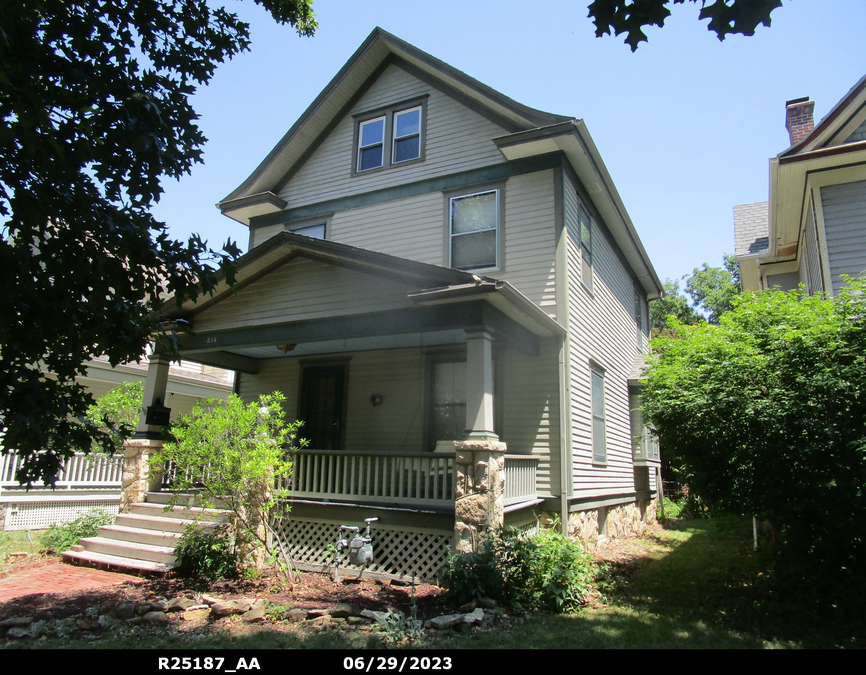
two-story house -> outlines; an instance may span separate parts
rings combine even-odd
[[[757,290],[774,287],[789,290],[803,284],[809,293],[836,294],[843,282],[843,275],[859,276],[866,271],[866,80],[864,76],[816,126],[813,117],[814,102],[804,97],[786,103],[786,127],[789,131],[791,146],[770,161],[770,202],[734,206],[735,248],[744,290]]]
[[[238,262],[235,286],[220,285],[211,297],[179,307],[166,305],[167,318],[187,320],[193,333],[180,337],[183,357],[237,371],[235,390],[246,400],[278,389],[286,395],[288,417],[301,419],[310,445],[295,456],[292,517],[283,534],[300,564],[326,564],[340,524],[357,525],[374,516],[375,571],[430,578],[446,558],[449,545],[465,552],[480,544],[486,530],[512,524],[526,529],[557,516],[572,535],[593,539],[636,531],[655,511],[658,452],[643,427],[639,410],[639,373],[648,345],[648,300],[660,296],[662,287],[583,120],[542,112],[520,104],[379,28],[375,30],[248,179],[218,204],[223,213],[249,228],[249,250]],[[152,358],[147,400],[158,397],[167,357]],[[142,439],[159,431],[141,424]]]

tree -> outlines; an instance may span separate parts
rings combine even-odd
[[[281,518],[287,511],[288,482],[292,469],[291,452],[304,443],[296,436],[302,423],[296,422],[288,424],[284,421],[284,397],[279,391],[245,404],[235,393],[226,401],[211,398],[196,405],[190,415],[182,416],[172,428],[173,442],[165,444],[162,453],[151,457],[152,470],[162,471],[164,466],[172,467],[171,485],[176,493],[198,489],[203,506],[231,510],[239,549],[244,560],[261,564],[263,558],[255,555],[255,550],[264,550],[274,559],[283,559],[287,572],[292,561],[280,542],[278,527]]]
[[[734,513],[760,516],[780,524],[783,568],[807,575],[810,584],[864,582],[863,558],[866,553],[866,331],[866,281],[851,281],[836,298],[824,299],[799,292],[768,291],[744,295],[717,324],[675,325],[675,337],[654,339],[653,348],[658,359],[649,366],[644,394],[646,419],[655,427],[670,461],[681,468],[688,483],[708,505]]]
[[[625,42],[635,51],[640,43],[648,40],[643,30],[646,26],[663,26],[666,19],[671,14],[669,6],[673,4],[683,4],[686,0],[594,0],[589,6],[589,16],[595,24],[597,37],[608,35],[613,31],[616,36],[626,32]],[[721,41],[729,34],[753,35],[758,25],[771,26],[770,14],[775,9],[782,6],[782,0],[701,0],[699,20],[709,19],[708,30],[715,33]],[[694,3],[699,0],[689,0]]]
[[[0,19],[0,233],[0,279],[5,292],[0,302],[0,428],[5,428],[4,450],[14,449],[25,458],[17,477],[22,483],[55,475],[65,457],[95,444],[111,448],[112,436],[84,418],[93,399],[76,380],[92,357],[104,356],[113,364],[140,360],[159,322],[160,298],[173,293],[179,302],[212,288],[217,264],[231,282],[231,262],[240,250],[230,241],[217,253],[195,233],[186,242],[174,241],[149,210],[161,195],[160,178],[183,176],[201,157],[202,135],[189,99],[197,86],[208,82],[217,64],[249,48],[249,26],[227,11],[201,0],[34,0],[7,0]],[[311,35],[316,27],[310,0],[258,0],[278,22],[293,24],[301,35]],[[170,348],[174,333],[165,327]]]
[[[133,381],[123,383],[98,399],[87,411],[85,417],[88,423],[110,434],[113,438],[113,449],[118,452],[121,448],[124,440],[130,436],[137,426],[143,406],[144,384],[140,381]]]
[[[702,320],[702,316],[697,313],[680,291],[678,282],[668,278],[663,284],[664,296],[649,302],[650,322],[650,328],[661,330],[669,327],[669,318],[672,317],[682,324],[693,325]]]
[[[686,287],[686,292],[692,299],[693,305],[706,312],[708,322],[712,324],[718,324],[721,316],[733,308],[734,302],[741,292],[741,287],[738,263],[732,254],[724,254],[723,268],[709,267],[705,262],[700,269],[696,268],[687,280]]]

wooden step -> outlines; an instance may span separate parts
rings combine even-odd
[[[203,521],[188,520],[177,518],[170,518],[144,514],[127,513],[123,513],[118,515],[115,521],[115,525],[164,532],[183,533],[189,525],[195,525],[205,528],[213,528],[217,527],[222,523],[202,520]]]
[[[104,526],[99,529],[99,536],[126,541],[161,546],[167,546],[174,548],[182,535],[182,532],[166,531],[162,531],[154,529],[133,527],[115,523],[114,525]]]

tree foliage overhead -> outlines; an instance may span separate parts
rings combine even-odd
[[[866,553],[866,299],[866,281],[853,281],[833,300],[778,290],[744,295],[732,310],[721,317],[719,324],[675,325],[675,337],[655,339],[652,345],[658,359],[650,365],[644,394],[646,415],[657,431],[669,461],[680,467],[689,485],[710,505],[745,515],[756,515],[779,523],[786,566],[803,570],[813,564],[818,579],[865,577],[862,562]]]
[[[692,299],[694,306],[698,307],[705,312],[707,321],[712,324],[718,324],[721,316],[732,309],[735,301],[742,292],[739,271],[739,265],[733,255],[725,254],[722,268],[716,267],[711,267],[704,263],[702,267],[694,269],[692,275],[687,278],[686,292]]]
[[[56,474],[64,457],[95,442],[110,448],[112,437],[85,421],[85,411],[94,401],[75,380],[89,359],[104,355],[113,364],[140,359],[159,319],[154,314],[162,295],[173,292],[179,302],[213,286],[215,264],[230,274],[230,261],[239,251],[231,241],[216,253],[196,234],[184,242],[173,240],[148,211],[161,195],[160,178],[182,176],[201,158],[202,135],[189,99],[197,86],[208,82],[218,64],[249,47],[249,26],[223,8],[201,0],[27,0],[7,0],[0,15],[0,278],[6,292],[0,300],[0,427],[5,427],[5,449],[15,449],[26,457],[18,480],[26,481]],[[311,35],[316,26],[310,0],[258,0],[278,21],[292,23],[302,35]]]
[[[625,41],[635,52],[640,42],[648,41],[643,29],[648,26],[662,27],[671,13],[669,7],[673,4],[683,4],[686,0],[594,0],[589,6],[589,15],[596,27],[596,36],[626,33]],[[758,25],[771,26],[771,12],[782,5],[782,0],[701,0],[699,20],[709,19],[707,29],[715,33],[721,41],[730,34],[753,36]],[[699,0],[688,0],[694,4]]]
[[[663,329],[669,327],[669,318],[673,318],[680,323],[687,325],[693,325],[704,319],[690,304],[686,297],[681,293],[678,282],[668,278],[663,284],[664,295],[658,299],[650,301],[649,306],[651,329]]]

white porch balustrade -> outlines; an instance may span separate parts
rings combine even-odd
[[[65,461],[63,469],[58,473],[54,489],[109,488],[120,488],[121,484],[123,456],[107,456],[94,453],[89,454],[77,453]],[[15,476],[24,459],[16,453],[0,454],[0,488],[20,488]],[[31,488],[41,488],[46,486],[41,482],[34,482]]]

